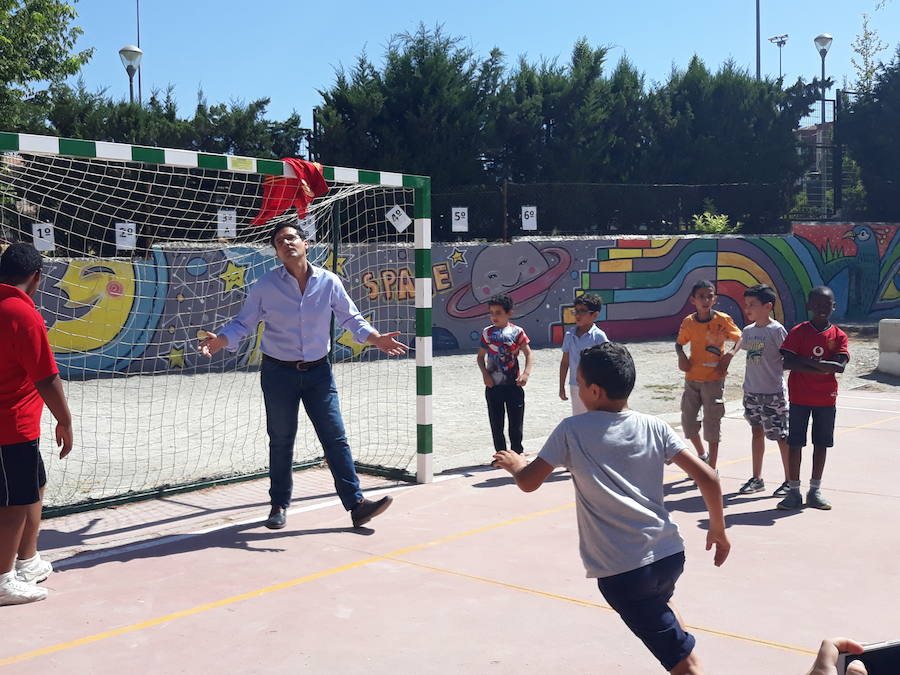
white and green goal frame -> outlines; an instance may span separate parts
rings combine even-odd
[[[432,382],[432,301],[431,259],[431,179],[426,176],[322,165],[326,181],[412,189],[414,193],[415,298],[416,418],[416,482],[432,482],[433,475]],[[0,132],[0,152],[19,152],[171,166],[292,177],[296,174],[284,161],[98,141],[92,141],[19,133]]]

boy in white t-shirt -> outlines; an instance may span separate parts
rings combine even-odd
[[[596,324],[602,305],[602,299],[594,294],[585,294],[577,298],[574,303],[575,326],[566,332],[562,345],[563,354],[560,365],[559,376],[559,396],[561,400],[571,399],[572,415],[583,414],[586,410],[579,397],[576,376],[581,353],[585,349],[609,340],[606,335]],[[565,385],[567,373],[569,374],[569,395],[567,398]]]
[[[670,673],[702,673],[694,641],[669,603],[684,565],[684,544],[663,502],[663,470],[668,460],[676,464],[696,482],[710,514],[706,550],[715,546],[714,565],[722,565],[731,549],[725,530],[721,490],[716,472],[689,451],[680,437],[663,420],[628,409],[626,401],[634,386],[635,370],[632,357],[623,345],[607,342],[583,351],[577,373],[579,395],[589,412],[564,419],[553,432],[532,464],[510,450],[496,453],[495,463],[512,474],[519,488],[528,493],[539,488],[557,466],[570,470],[575,488],[581,556],[589,578],[596,578],[603,597]]]

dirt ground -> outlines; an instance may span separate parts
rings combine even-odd
[[[483,393],[484,389],[474,353],[437,355],[434,360],[434,459],[436,471],[487,463],[492,453],[492,444]],[[677,423],[683,377],[677,368],[673,339],[627,343],[637,367],[637,383],[630,400],[631,408],[660,416]],[[559,400],[558,393],[559,346],[534,350],[535,362],[532,375],[526,387],[526,410],[524,432],[526,452],[537,452],[545,439],[560,420],[571,414],[571,402]],[[878,339],[870,329],[849,330],[851,361],[839,381],[840,389],[898,390],[900,383],[874,373],[878,360]],[[726,383],[726,401],[737,402],[742,396],[744,357],[739,354],[733,361]]]

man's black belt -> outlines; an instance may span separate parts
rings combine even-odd
[[[315,361],[305,361],[301,360],[295,361],[286,361],[275,358],[263,353],[263,360],[271,362],[283,367],[288,368],[295,369],[299,371],[307,371],[312,369],[327,362],[327,355]]]

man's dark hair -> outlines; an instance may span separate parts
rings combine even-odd
[[[809,292],[807,300],[809,301],[813,296],[821,296],[830,298],[834,301],[834,294],[832,290],[828,286],[820,285],[812,288]]]
[[[765,284],[758,284],[746,289],[743,294],[744,297],[755,297],[762,304],[766,304],[771,303],[774,307],[776,300],[776,295],[774,289]]]
[[[281,221],[274,225],[270,233],[270,244],[275,248],[275,238],[280,231],[288,227],[294,228],[300,237],[305,239],[305,235],[296,221]]]
[[[7,247],[0,258],[0,282],[15,285],[25,282],[34,273],[41,270],[43,261],[41,254],[31,245],[26,243],[14,243]]]
[[[623,343],[605,342],[589,347],[581,352],[579,367],[585,384],[590,385],[595,384],[603,388],[610,399],[627,399],[634,388],[636,375],[634,363],[631,355]]]
[[[691,290],[691,298],[695,295],[698,290],[705,288],[710,290],[716,293],[716,289],[714,284],[709,280],[700,280],[694,283]]]
[[[602,307],[602,301],[601,297],[595,294],[585,294],[578,297],[574,300],[574,306],[582,305],[591,312],[599,312]]]
[[[491,297],[488,301],[488,306],[501,306],[507,313],[513,309],[513,300],[508,294],[498,294]]]

